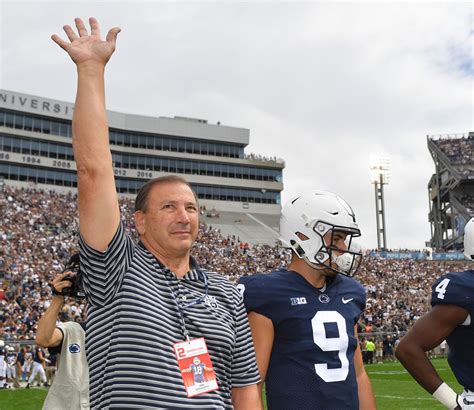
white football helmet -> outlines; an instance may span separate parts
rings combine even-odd
[[[469,220],[465,226],[464,231],[464,256],[470,260],[474,260],[474,217]]]
[[[280,240],[282,245],[293,250],[297,256],[313,267],[319,268],[324,267],[328,268],[335,272],[351,276],[358,270],[362,257],[360,251],[356,252],[352,243],[352,238],[361,235],[352,209],[345,200],[332,192],[324,191],[315,191],[300,195],[293,198],[282,208],[280,223]],[[347,251],[338,256],[335,252],[336,248],[333,243],[334,232],[343,232],[347,234],[346,241]],[[331,231],[329,244],[325,243],[324,236]],[[337,267],[331,266],[332,261]]]

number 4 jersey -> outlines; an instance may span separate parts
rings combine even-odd
[[[448,357],[448,361],[459,383],[467,389],[474,392],[474,270],[468,270],[468,271],[449,273],[443,276],[436,281],[432,288],[432,298],[431,302],[432,306],[440,304],[448,304],[460,306],[468,311],[469,315],[465,322],[461,325],[455,328],[453,332],[446,338],[450,349]]]
[[[243,293],[247,312],[255,312],[271,319],[274,327],[274,342],[266,378],[266,389],[268,408],[289,410],[294,409],[358,409],[358,394],[354,363],[354,353],[357,346],[357,340],[354,333],[354,327],[365,306],[365,290],[358,282],[351,278],[341,275],[328,280],[325,288],[317,289],[296,272],[283,270],[265,274],[260,274],[241,278],[239,287]]]

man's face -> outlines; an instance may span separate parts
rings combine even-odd
[[[326,246],[333,248],[333,253],[338,256],[344,253],[347,249],[347,245],[345,242],[347,235],[346,233],[339,231],[334,231],[332,232],[330,231],[325,234],[324,239]]]
[[[187,185],[177,182],[168,182],[155,185],[150,191],[145,212],[139,211],[135,212],[135,223],[140,236],[145,239],[147,244],[160,253],[169,257],[176,257],[185,256],[189,251],[193,243],[197,236],[199,225],[199,210],[193,193]]]
[[[200,363],[200,359],[197,357],[195,357],[193,361],[195,365],[201,364]]]

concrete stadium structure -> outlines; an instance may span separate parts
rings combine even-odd
[[[460,251],[463,247],[463,238],[464,226],[474,214],[474,132],[467,132],[462,134],[452,134],[427,136],[427,145],[435,165],[435,172],[431,177],[428,184],[428,190],[430,209],[428,217],[431,228],[431,240],[426,244],[438,251]]]
[[[190,182],[199,197],[200,205],[207,208],[204,217],[211,220],[211,224],[222,226],[224,232],[240,235],[240,239],[255,243],[274,243],[281,206],[281,192],[283,188],[283,170],[285,166],[284,160],[244,153],[249,141],[249,129],[210,123],[206,120],[182,117],[152,117],[108,111],[110,141],[117,191],[121,195],[134,197],[139,188],[146,180],[171,173],[183,176]],[[60,192],[75,191],[77,184],[75,163],[73,159],[71,121],[75,105],[71,103],[0,89],[0,178],[2,184],[20,187],[53,190]]]

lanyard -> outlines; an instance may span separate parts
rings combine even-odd
[[[189,302],[182,306],[179,301],[168,279],[167,280],[172,294],[177,306],[180,318],[181,325],[184,337],[189,342],[190,339],[188,330],[186,329],[184,313],[185,310],[190,307],[204,302],[208,295],[208,279],[206,273],[197,269],[198,277],[200,273],[203,279],[205,289],[204,290],[204,296],[199,297]]]

